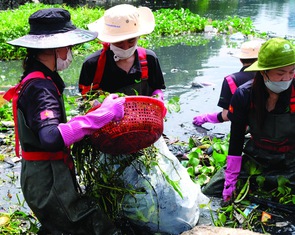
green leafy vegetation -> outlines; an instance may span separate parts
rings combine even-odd
[[[38,225],[37,227],[38,222],[36,218],[34,216],[30,215],[18,210],[17,210],[10,213],[0,213],[0,233],[4,235],[17,234],[37,234],[38,230]]]
[[[12,107],[12,103],[6,103],[1,106],[0,107],[0,120],[12,121],[13,120]]]
[[[6,42],[22,36],[28,34],[29,30],[29,26],[28,21],[29,16],[36,11],[44,8],[61,7],[67,9],[71,14],[72,20],[74,24],[78,27],[83,29],[87,29],[87,24],[99,18],[103,14],[104,10],[99,8],[94,8],[80,7],[74,8],[63,5],[56,4],[54,5],[38,4],[32,3],[28,3],[24,5],[22,5],[17,9],[1,11],[0,14],[1,25],[0,32],[0,60],[7,60],[20,59],[24,58],[26,52],[25,48],[15,47],[6,43]],[[97,47],[97,41],[91,43],[87,43],[74,47],[73,54],[81,53],[86,54],[93,50],[95,50],[94,45]]]
[[[4,132],[7,131],[8,128],[5,122],[2,121],[13,121],[12,105],[11,101],[10,103],[6,103],[1,106],[0,104],[0,132]]]
[[[220,169],[225,165],[226,158],[228,150],[228,141],[229,137],[222,139],[214,137],[204,136],[206,137],[190,137],[188,143],[179,143],[182,144],[187,145],[190,150],[187,154],[187,160],[182,160],[182,165],[187,168],[188,173],[192,180],[198,183],[202,186],[208,183],[211,177]]]

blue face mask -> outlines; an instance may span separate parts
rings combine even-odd
[[[288,89],[290,86],[293,80],[293,79],[288,80],[290,81],[282,81],[276,82],[270,81],[270,80],[267,74],[265,73],[266,77],[267,75],[267,80],[265,81],[264,82],[267,88],[273,92],[278,94],[279,93],[280,93]]]

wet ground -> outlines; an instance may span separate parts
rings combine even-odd
[[[1,177],[0,181],[1,189],[1,195],[0,193],[1,201],[0,206],[1,210],[9,211],[8,208],[10,207],[19,206],[21,207],[24,203],[22,194],[19,181],[20,169],[21,164],[19,163],[14,163],[13,165],[5,162],[0,164],[0,171]]]
[[[21,190],[20,185],[20,178],[21,164],[19,158],[15,157],[14,148],[10,145],[6,145],[6,139],[13,131],[12,127],[6,132],[0,132],[0,157],[4,157],[4,161],[0,162],[0,185],[1,189],[0,194],[0,211],[4,211],[9,212],[10,208],[16,209],[17,208],[22,208],[22,210],[29,211],[28,207],[25,204]]]

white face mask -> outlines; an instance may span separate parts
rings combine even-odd
[[[264,81],[265,84],[268,89],[275,93],[280,93],[288,89],[290,86],[293,80],[292,78],[290,81],[285,81],[275,82],[269,80],[269,79],[266,81]]]
[[[267,78],[266,82],[264,79],[264,82],[267,88],[273,92],[278,94],[279,93],[280,93],[288,89],[290,86],[293,80],[293,79],[288,80],[290,81],[283,81],[275,82],[270,80],[269,77],[266,72],[263,73],[265,74]]]
[[[57,52],[56,65],[56,69],[57,71],[61,71],[67,69],[71,63],[73,59],[72,52],[70,48],[68,48],[67,56],[68,57],[64,60],[60,58],[58,53]]]
[[[117,61],[126,59],[132,56],[137,48],[137,44],[136,44],[132,47],[126,50],[120,48],[115,46],[112,44],[110,44],[110,51],[111,49],[114,53],[114,60]]]

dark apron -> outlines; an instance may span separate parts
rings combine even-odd
[[[91,199],[77,192],[72,176],[69,169],[63,161],[28,161],[22,160],[22,166],[21,185],[24,195],[25,200],[44,228],[49,231],[54,235],[68,234],[75,235],[87,235],[91,234],[96,235],[109,235],[114,234],[116,230],[110,221],[100,210],[94,200]]]
[[[278,115],[270,114],[267,116],[263,130],[260,130],[255,122],[254,113],[250,112],[249,119],[250,133],[253,138],[247,141],[244,148],[243,153],[242,169],[239,175],[239,179],[246,179],[249,175],[245,166],[250,162],[253,163],[262,170],[262,176],[265,177],[264,188],[266,190],[270,190],[277,187],[278,176],[282,176],[290,181],[290,187],[295,191],[295,148],[292,146],[295,146],[295,113],[287,113]],[[224,172],[227,166],[225,166],[215,174],[210,180],[210,182],[201,190],[205,195],[212,196],[221,196],[224,185]],[[288,152],[277,152],[273,150],[278,149],[289,149]],[[251,182],[255,183],[257,178],[253,176]],[[255,144],[256,142],[260,147]]]
[[[21,181],[21,186],[24,197],[29,207],[34,213],[42,225],[42,228],[49,231],[53,235],[91,235],[111,235],[116,234],[116,229],[111,221],[98,207],[96,202],[92,199],[80,193],[79,192],[74,169],[70,169],[67,163],[63,160],[52,160],[28,161],[22,158]],[[38,148],[40,142],[38,138],[27,125],[24,117],[19,110],[18,115],[19,130],[21,145],[24,150],[35,151],[42,151]]]
[[[295,113],[275,114],[267,114],[262,131],[258,126],[254,117],[254,113],[249,114],[249,121],[250,131],[253,138],[246,143],[244,150],[243,162],[250,161],[258,166],[262,171],[262,176],[266,178],[264,183],[266,190],[272,189],[277,187],[277,182],[278,176],[282,176],[286,178],[290,181],[290,185],[294,190],[295,182],[295,130]]]

